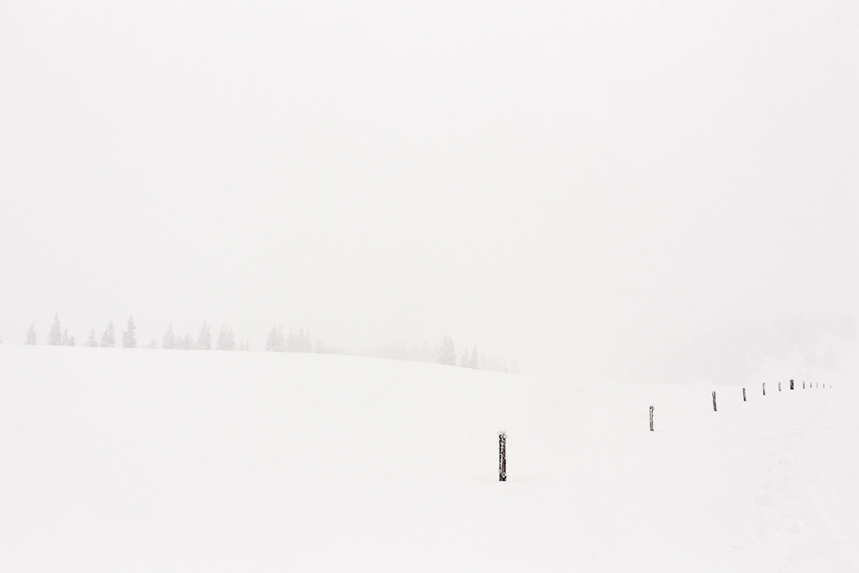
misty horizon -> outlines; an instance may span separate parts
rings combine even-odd
[[[203,319],[216,328],[225,323],[258,350],[273,325],[309,330],[334,347],[355,351],[393,344],[435,344],[449,334],[457,344],[517,361],[523,372],[574,379],[741,380],[781,354],[775,343],[803,324],[798,356],[833,354],[837,369],[856,372],[857,236],[857,49],[855,11],[843,3],[724,4],[680,5],[671,2],[515,5],[421,3],[402,8],[379,3],[314,5],[153,3],[126,7],[94,0],[76,4],[3,5],[0,16],[0,340],[19,344],[34,319],[43,342],[56,311],[77,341],[135,316],[141,342],[160,341],[168,325],[195,337]],[[741,339],[756,351],[737,351]]]

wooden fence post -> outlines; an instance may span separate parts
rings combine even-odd
[[[765,391],[766,382],[762,383],[762,389],[764,397],[766,394],[766,389]]]
[[[499,481],[506,481],[506,432],[499,432]]]
[[[746,389],[744,388],[742,388],[742,394],[744,403],[746,400],[747,402],[746,397]]]
[[[794,381],[792,378],[790,381],[790,390],[794,390]]]
[[[651,405],[649,408],[649,427],[651,432],[654,431],[654,406]]]
[[[713,408],[714,412],[717,411],[716,395],[716,391],[714,391],[712,392],[712,396]]]

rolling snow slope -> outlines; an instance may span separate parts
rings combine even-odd
[[[342,356],[237,352],[154,351],[0,345],[0,571],[61,571],[719,571],[857,571],[857,417],[852,386],[777,392],[774,380],[763,397],[759,388],[748,388],[748,401],[743,403],[740,388],[717,387],[718,412],[712,412],[711,388],[684,386],[580,384],[435,365]],[[507,431],[508,482],[497,482],[497,431]],[[648,432],[648,406],[655,406],[655,432]]]

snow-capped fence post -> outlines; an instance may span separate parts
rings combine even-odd
[[[654,406],[651,405],[649,408],[649,428],[651,432],[654,431]]]
[[[506,481],[506,432],[499,432],[499,481]]]
[[[744,388],[742,388],[742,394],[744,403],[746,400],[747,402],[746,397],[746,389]]]
[[[764,381],[762,384],[762,390],[764,397],[766,394],[766,384]]]
[[[713,409],[715,413],[717,411],[716,394],[715,390],[714,392],[713,390],[712,395]]]
[[[790,390],[794,390],[794,381],[795,380],[791,379],[789,384],[789,388]]]

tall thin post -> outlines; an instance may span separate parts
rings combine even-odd
[[[766,394],[766,384],[764,381],[762,384],[762,390],[764,397]]]
[[[744,403],[746,400],[747,402],[746,397],[746,389],[744,388],[742,388],[742,394]]]
[[[499,481],[506,481],[506,432],[499,432]]]
[[[791,379],[789,385],[790,385],[789,388],[790,390],[794,390],[794,381],[795,380]]]
[[[712,392],[712,396],[713,408],[714,412],[717,411],[716,394],[716,392],[714,391]]]
[[[781,391],[781,382],[778,382],[778,391]]]
[[[654,431],[654,406],[651,405],[649,408],[649,427],[651,432]]]

